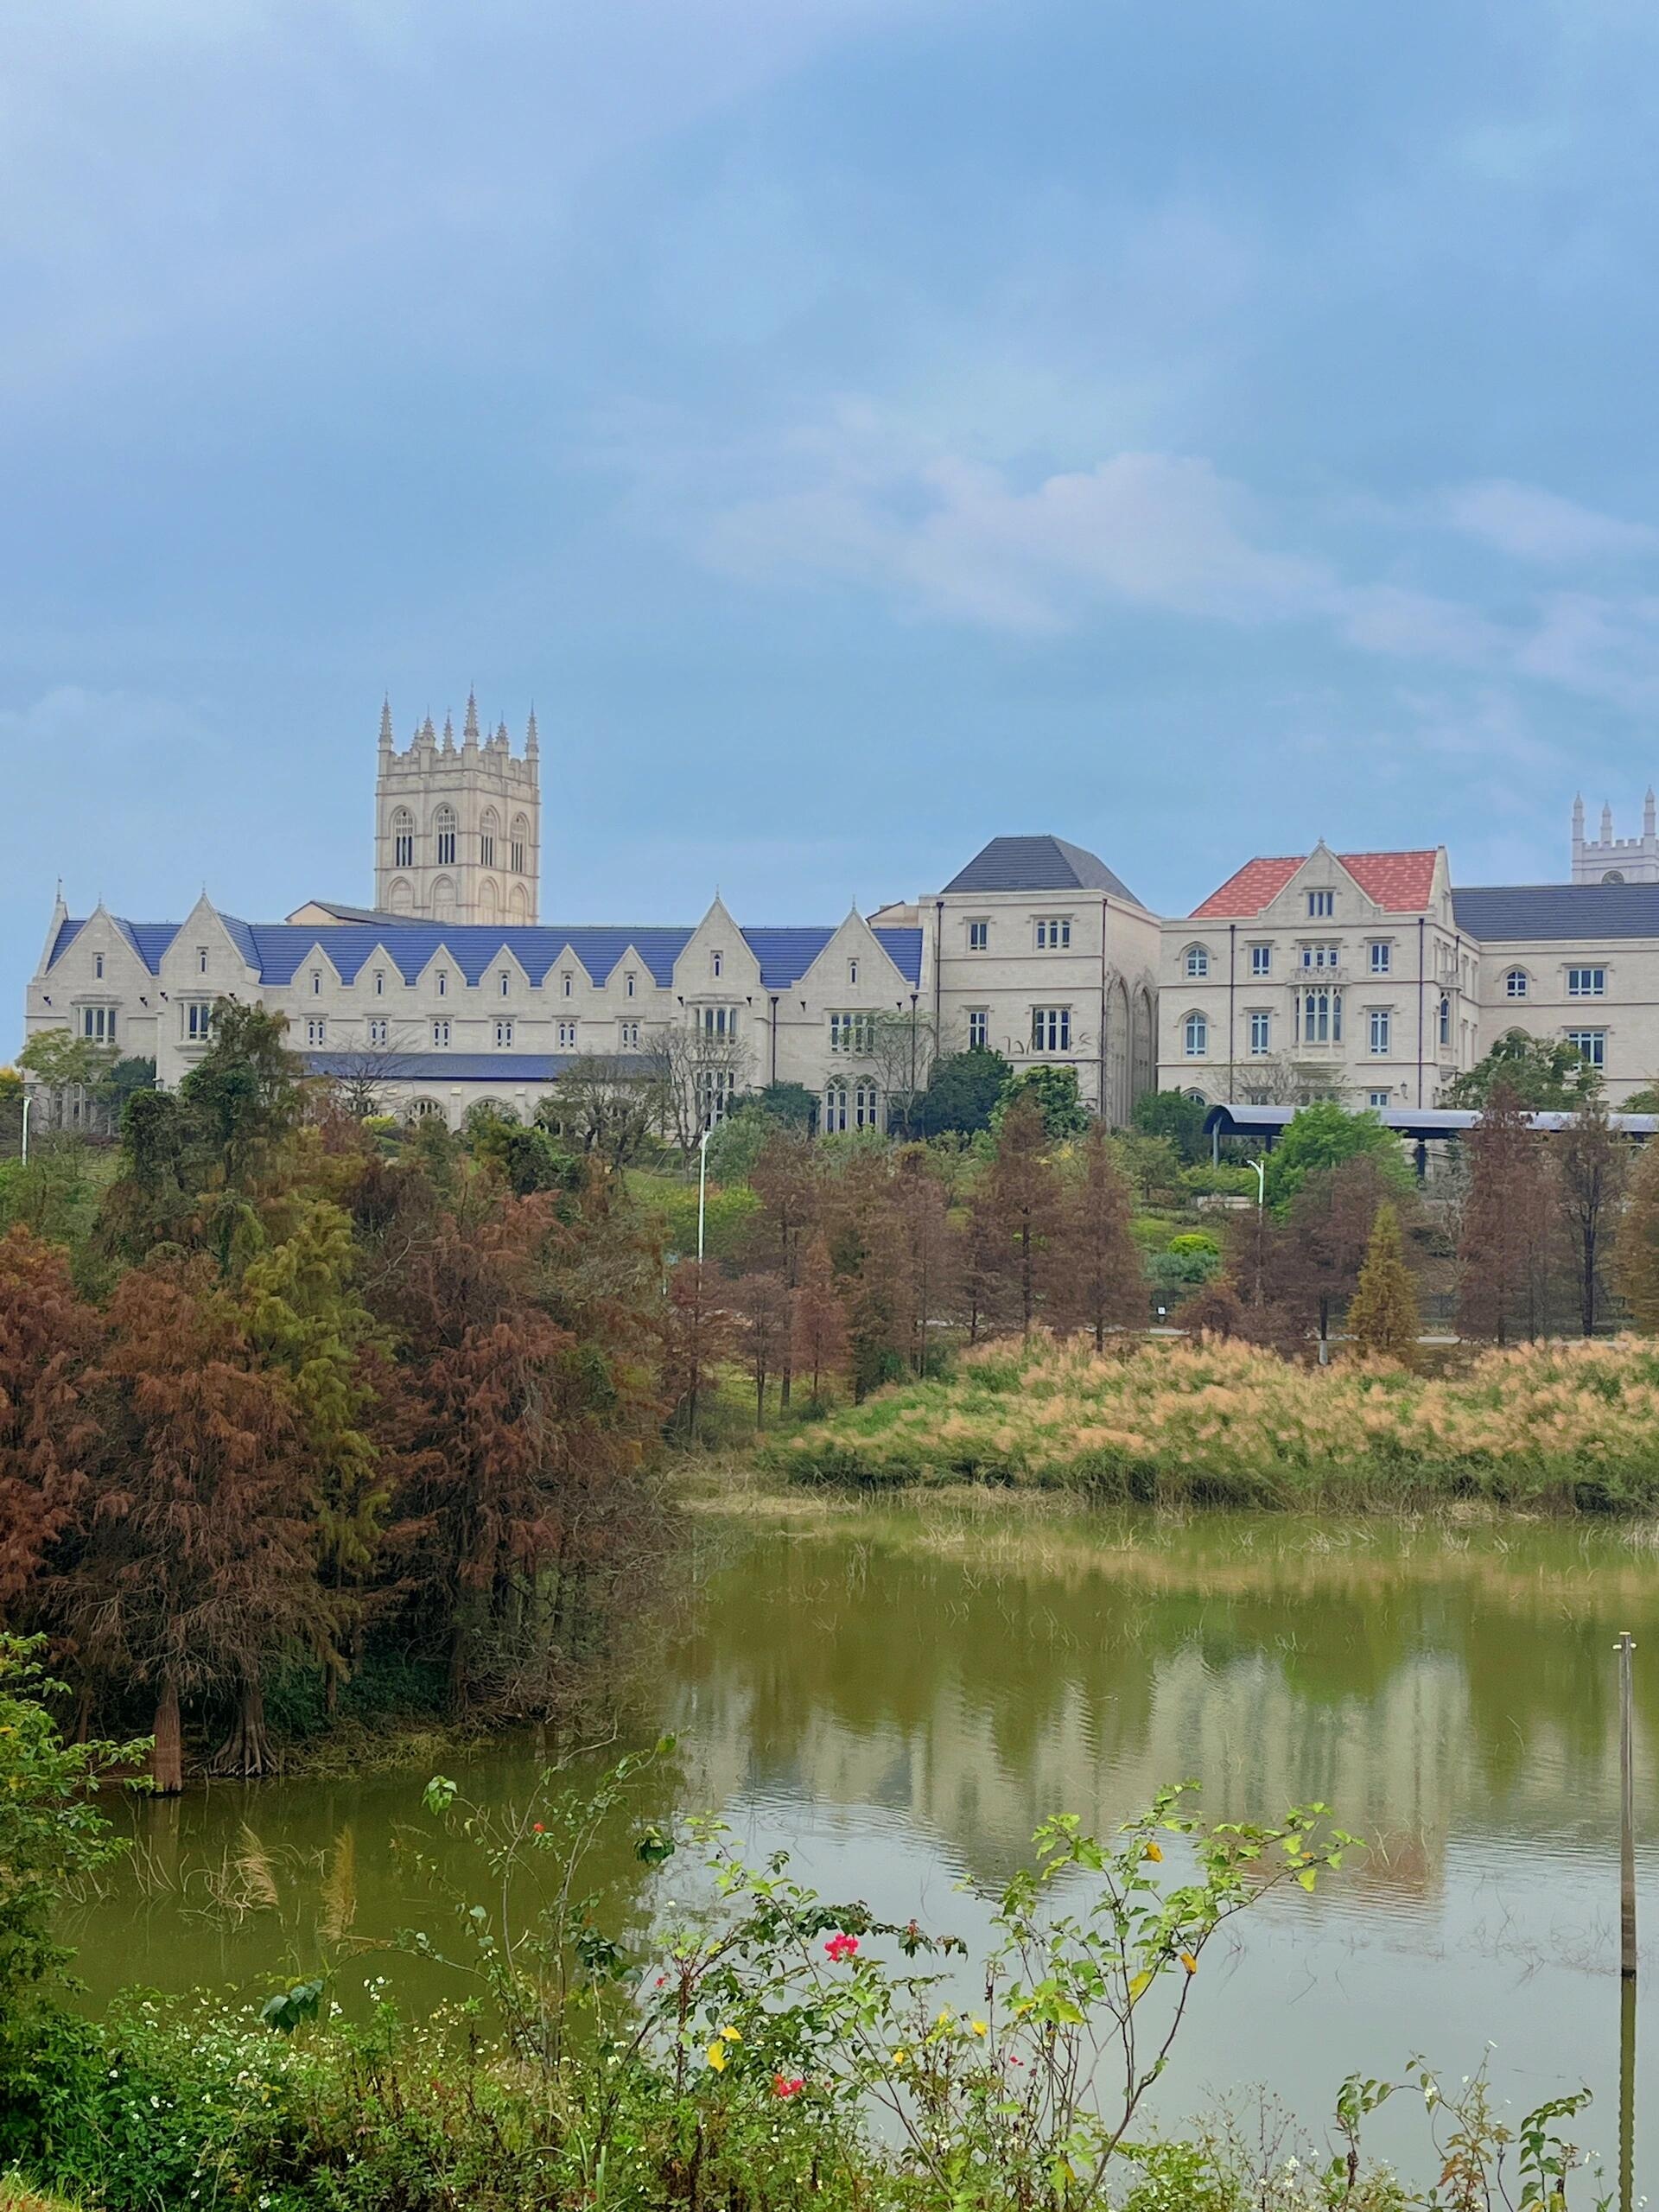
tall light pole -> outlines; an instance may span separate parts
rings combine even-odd
[[[711,1120],[706,1126],[699,1141],[698,1213],[697,1221],[697,1261],[700,1267],[704,1255],[705,1231],[707,1147],[715,1125]]]
[[[1259,1306],[1262,1302],[1262,1274],[1263,1251],[1265,1185],[1265,1160],[1259,1156],[1250,1161],[1258,1177],[1258,1217],[1255,1245],[1255,1303]]]
[[[22,1103],[22,1162],[26,1165],[28,1158],[30,1110],[32,1104],[32,1093],[25,1088]]]

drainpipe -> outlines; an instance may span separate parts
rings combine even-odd
[[[1418,925],[1417,1030],[1416,1105],[1420,1111],[1423,1106],[1424,1027],[1424,998],[1425,937],[1426,926],[1425,918],[1420,915]]]
[[[941,1005],[942,980],[941,976],[941,956],[943,898],[935,900],[935,1001],[934,1013],[937,1035],[940,1031],[942,1016]]]
[[[1099,1014],[1097,1091],[1097,1116],[1103,1122],[1107,1115],[1106,1081],[1107,1060],[1107,1011],[1108,1006],[1107,957],[1109,899],[1103,895],[1101,903],[1101,919],[1102,930],[1099,972]]]
[[[770,995],[771,1019],[770,1023],[770,1083],[775,1088],[778,1079],[778,1011],[780,995],[775,993]]]
[[[1229,925],[1230,944],[1228,1022],[1229,1064],[1228,1084],[1230,1096],[1236,1094],[1236,924],[1231,921]]]

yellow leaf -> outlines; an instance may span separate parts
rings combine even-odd
[[[1195,1974],[1198,1970],[1198,1961],[1191,1952],[1183,1951],[1180,1955],[1180,1961],[1189,1975]]]
[[[1310,1866],[1302,1870],[1297,1876],[1297,1879],[1305,1891],[1311,1892],[1315,1889],[1317,1879],[1317,1869]]]
[[[1147,1969],[1135,1975],[1128,1984],[1128,1995],[1131,2005],[1137,2001],[1155,1978],[1153,1970]]]
[[[988,2024],[976,2018],[971,2022],[972,2031],[976,2037],[983,2037],[988,2034]]]
[[[723,2071],[727,2064],[727,2052],[724,2044],[717,2041],[709,2046],[705,2055],[707,2066],[716,2071]]]
[[[743,2039],[740,2031],[729,2024],[721,2027],[718,2033],[723,2040],[732,2043],[741,2043]]]
[[[1164,1856],[1161,1847],[1154,1840],[1147,1842],[1145,1847],[1145,1856],[1148,1860],[1161,1861]]]

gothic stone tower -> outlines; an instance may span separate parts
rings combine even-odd
[[[538,919],[539,847],[538,738],[534,712],[530,715],[523,758],[512,757],[505,722],[480,741],[475,698],[469,693],[461,742],[457,748],[448,716],[440,741],[429,715],[405,753],[396,750],[389,701],[382,709],[376,794],[375,906],[382,910],[442,922],[528,925]]]
[[[1656,794],[1650,787],[1644,797],[1642,837],[1616,837],[1611,805],[1603,804],[1599,838],[1589,841],[1585,835],[1585,809],[1581,795],[1574,799],[1572,823],[1572,880],[1575,883],[1651,883],[1659,880],[1659,828],[1656,820]]]

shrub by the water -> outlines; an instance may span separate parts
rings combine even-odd
[[[1408,1503],[1458,1497],[1608,1511],[1652,1508],[1659,1496],[1659,1350],[1633,1338],[1536,1344],[1484,1353],[1459,1376],[1431,1378],[1355,1358],[1312,1370],[1236,1340],[1153,1344],[1098,1357],[1090,1343],[1036,1337],[1026,1344],[1001,1342],[965,1353],[950,1379],[891,1389],[807,1427],[770,1449],[767,1464],[799,1479],[882,1485],[969,1481],[1084,1489],[1103,1497],[1166,1503],[1213,1501],[1274,1506]]]

